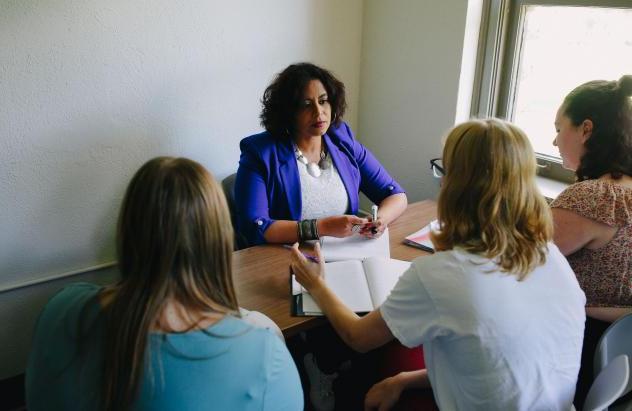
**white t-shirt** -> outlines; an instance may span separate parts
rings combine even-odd
[[[500,272],[492,261],[459,248],[416,259],[403,275],[381,308],[381,314],[394,336],[405,346],[412,347],[423,345],[428,374],[438,406],[443,410],[567,410],[571,407],[580,363],[585,317],[585,297],[568,263],[555,245],[550,244],[546,263],[537,268],[522,281],[518,281],[516,276]]]

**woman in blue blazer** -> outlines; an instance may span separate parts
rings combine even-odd
[[[235,187],[238,229],[250,245],[265,243],[291,243],[296,241],[315,239],[323,235],[345,237],[357,232],[369,237],[380,236],[387,225],[401,214],[407,206],[407,199],[403,189],[378,162],[374,155],[355,139],[349,126],[341,120],[346,107],[344,85],[328,71],[309,63],[292,64],[278,75],[264,93],[261,121],[266,131],[243,139],[240,144],[241,154]],[[370,200],[379,205],[377,220],[373,221],[355,216],[359,208],[359,191],[365,193]]]

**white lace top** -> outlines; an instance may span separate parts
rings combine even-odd
[[[303,163],[297,160],[301,187],[302,211],[301,219],[316,219],[336,215],[341,215],[345,214],[349,206],[349,200],[346,190],[335,166],[329,157],[327,159],[332,166],[321,170],[321,175],[318,177],[314,177],[308,174],[306,167]]]

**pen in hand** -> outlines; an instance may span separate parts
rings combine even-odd
[[[372,205],[371,209],[372,211],[372,222],[376,223],[378,216],[378,206],[376,205]],[[374,227],[370,230],[373,234],[377,234],[378,230],[376,227]]]
[[[306,253],[301,251],[301,254],[310,261],[311,261],[318,264],[319,262],[318,258],[317,257]],[[293,248],[292,246],[287,244],[283,244],[283,247],[291,250]]]

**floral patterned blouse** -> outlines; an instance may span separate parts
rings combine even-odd
[[[567,258],[578,279],[580,285],[586,294],[587,306],[632,306],[632,189],[606,180],[586,180],[569,186],[551,203],[551,207],[569,210],[582,216],[618,229],[614,237],[603,247],[592,250],[583,248],[568,256]]]

